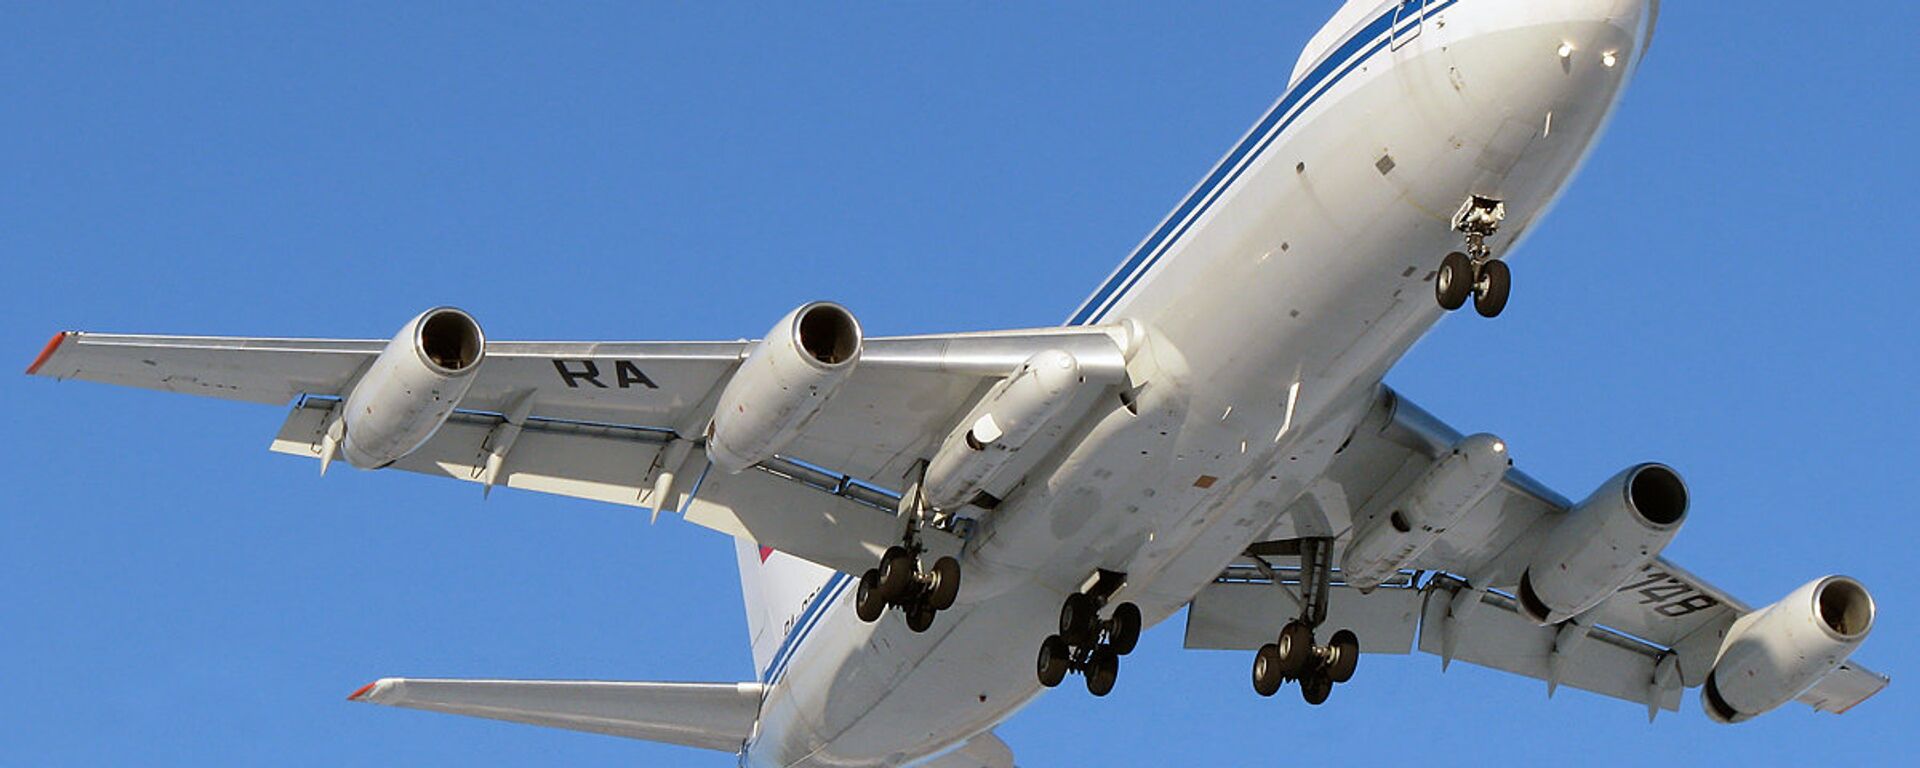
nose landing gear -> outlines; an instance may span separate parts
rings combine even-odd
[[[1252,671],[1253,688],[1261,696],[1272,696],[1289,680],[1300,681],[1303,698],[1310,704],[1319,705],[1327,700],[1334,685],[1351,679],[1357,666],[1360,652],[1357,636],[1345,628],[1334,633],[1326,646],[1314,642],[1314,629],[1325,621],[1331,570],[1331,538],[1300,539],[1302,615],[1283,627],[1276,641],[1262,646],[1256,654]]]
[[[1089,692],[1098,697],[1111,693],[1117,679],[1120,658],[1136,648],[1143,623],[1141,610],[1132,602],[1122,602],[1115,606],[1109,619],[1100,619],[1099,611],[1124,581],[1124,575],[1102,570],[1091,587],[1068,596],[1061,609],[1058,634],[1050,635],[1041,644],[1037,661],[1037,677],[1043,686],[1056,687],[1070,671],[1084,674]]]
[[[1436,297],[1441,307],[1449,311],[1460,309],[1471,296],[1478,314],[1490,318],[1499,316],[1507,305],[1511,286],[1511,272],[1505,262],[1494,259],[1485,239],[1497,232],[1506,213],[1502,201],[1472,195],[1462,206],[1453,219],[1453,228],[1466,235],[1466,252],[1452,251],[1443,259],[1435,278]]]

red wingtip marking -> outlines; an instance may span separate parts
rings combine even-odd
[[[60,332],[53,336],[26,371],[27,375],[32,375],[54,354],[57,349],[70,334],[69,332]]]
[[[346,698],[350,701],[356,701],[360,700],[365,696],[377,685],[377,681],[365,685],[355,691]]]
[[[773,547],[764,546],[759,547],[759,555],[761,563],[765,563],[770,556],[775,551]]]

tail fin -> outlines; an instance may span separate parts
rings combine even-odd
[[[737,558],[757,679],[765,680],[776,656],[806,609],[835,573],[832,569],[759,545],[750,539],[736,538]]]

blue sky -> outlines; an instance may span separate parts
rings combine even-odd
[[[496,338],[691,339],[751,336],[806,299],[840,299],[878,334],[1050,325],[1062,319],[1280,92],[1296,52],[1334,3],[799,6],[593,4],[538,11],[393,4],[173,8],[11,3],[0,11],[0,245],[8,288],[0,341],[22,368],[56,330],[381,337],[436,302],[469,308]],[[1246,654],[1182,652],[1179,618],[1149,632],[1109,699],[1069,687],[1046,696],[1000,730],[1026,765],[1228,763],[1299,758],[1336,765],[1661,762],[1898,763],[1916,748],[1915,600],[1908,549],[1920,535],[1910,484],[1920,460],[1912,195],[1920,81],[1911,2],[1851,6],[1668,4],[1655,48],[1590,165],[1515,261],[1516,295],[1503,318],[1446,320],[1389,381],[1463,430],[1501,433],[1529,472],[1575,496],[1635,460],[1666,460],[1687,474],[1697,505],[1670,554],[1756,604],[1829,571],[1854,574],[1875,590],[1883,613],[1863,655],[1896,686],[1843,718],[1792,707],[1744,727],[1713,726],[1692,701],[1650,728],[1640,708],[1459,665],[1443,676],[1433,657],[1370,658],[1325,708],[1250,692]],[[736,680],[752,675],[729,541],[700,528],[593,504],[386,474],[335,471],[264,451],[282,410],[17,376],[0,377],[0,482],[9,494],[0,522],[0,765],[731,765],[725,756],[617,739],[347,704],[345,694],[380,675]]]

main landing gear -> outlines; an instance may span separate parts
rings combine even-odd
[[[1070,671],[1084,674],[1089,692],[1095,696],[1106,696],[1116,684],[1120,658],[1135,649],[1143,626],[1141,610],[1132,602],[1121,602],[1115,606],[1109,618],[1100,619],[1099,611],[1124,581],[1124,575],[1102,570],[1091,587],[1068,596],[1061,609],[1058,634],[1050,635],[1041,644],[1037,660],[1037,675],[1042,686],[1056,687]]]
[[[1449,311],[1460,309],[1471,296],[1478,314],[1490,318],[1498,316],[1507,305],[1511,287],[1511,273],[1505,262],[1493,258],[1485,239],[1497,231],[1506,213],[1502,201],[1472,195],[1453,218],[1453,228],[1466,235],[1466,252],[1452,251],[1443,259],[1435,278],[1436,297],[1441,307]]]
[[[868,569],[861,577],[856,594],[856,614],[864,621],[871,623],[878,620],[888,607],[899,607],[905,614],[908,627],[917,634],[930,628],[937,613],[951,607],[957,598],[960,584],[960,565],[954,557],[943,556],[934,561],[930,568],[922,567],[924,553],[914,546],[894,546],[887,550],[877,567]]]
[[[1252,671],[1253,687],[1262,696],[1273,696],[1287,680],[1298,680],[1304,700],[1318,706],[1327,700],[1334,685],[1351,679],[1357,666],[1360,651],[1357,636],[1346,628],[1335,632],[1327,645],[1317,645],[1314,640],[1315,628],[1324,623],[1330,583],[1332,539],[1324,538],[1301,539],[1300,595],[1302,606],[1301,616],[1285,625],[1275,642],[1264,645],[1257,652]]]
[[[915,633],[924,632],[931,627],[937,613],[953,606],[959,594],[961,575],[960,563],[952,556],[942,556],[927,564],[927,552],[918,535],[919,528],[926,522],[927,510],[922,502],[917,484],[903,497],[900,515],[906,522],[901,544],[888,548],[883,554],[878,565],[862,573],[857,587],[855,605],[857,617],[868,623],[876,622],[889,607],[897,607],[905,613],[907,626]]]

